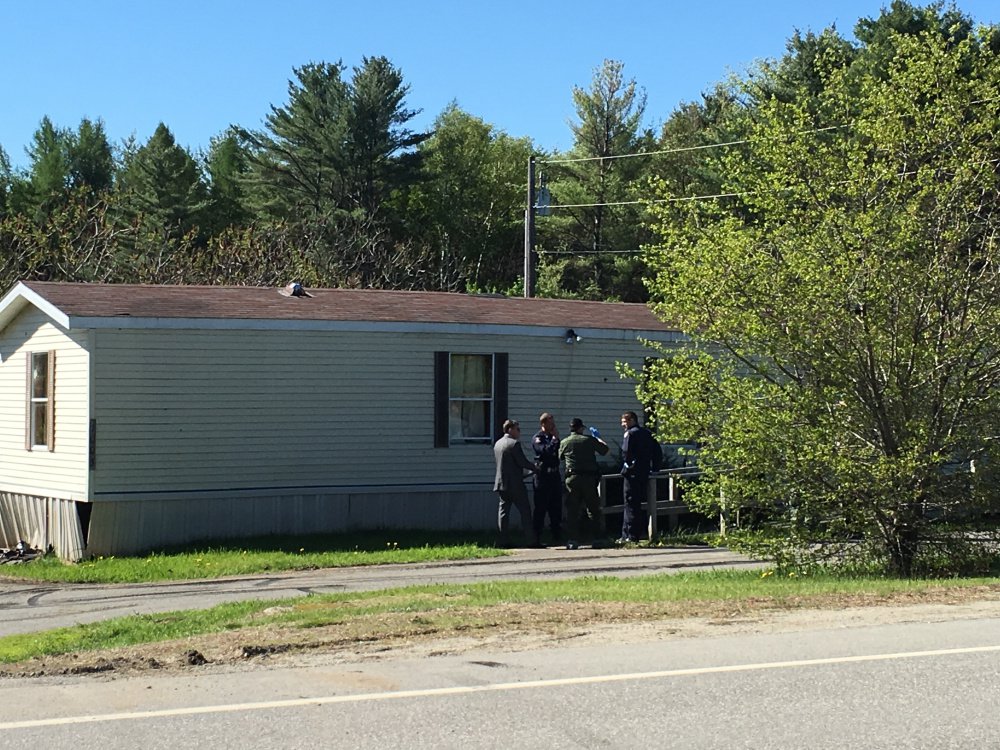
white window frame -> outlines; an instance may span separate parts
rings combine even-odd
[[[493,428],[496,376],[496,363],[494,354],[455,352],[449,352],[448,393],[449,444],[491,444],[493,440]],[[453,377],[455,360],[457,357],[472,358],[481,358],[487,361],[489,366],[489,382],[485,384],[487,396],[454,396]],[[456,419],[455,406],[468,403],[484,404],[485,418],[484,435],[469,435],[465,433],[466,425],[460,418]],[[454,429],[457,423],[459,430]],[[461,406],[457,407],[461,413]]]
[[[39,450],[53,451],[54,447],[54,379],[55,351],[28,352],[27,358],[26,449],[30,451]],[[36,366],[38,362],[44,363],[44,375],[40,378],[36,376]],[[40,429],[42,441],[37,441]],[[40,391],[35,388],[40,385]]]

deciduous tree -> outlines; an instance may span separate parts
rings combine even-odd
[[[523,220],[526,166],[533,149],[528,138],[515,139],[453,104],[437,117],[432,136],[420,146],[423,174],[418,184],[410,191],[406,208],[406,224],[410,233],[431,250],[436,278],[433,288],[462,291],[480,289],[508,290],[515,282],[523,269]]]
[[[657,312],[692,335],[693,343],[679,353],[663,352],[643,393],[654,405],[664,435],[700,443],[705,480],[688,495],[703,508],[753,507],[779,533],[756,539],[756,549],[789,564],[824,557],[880,563],[888,570],[907,576],[930,570],[954,570],[975,559],[978,538],[963,532],[960,525],[996,507],[997,426],[1000,422],[1000,246],[1000,142],[1000,67],[990,28],[970,33],[962,24],[946,35],[936,26],[912,34],[889,29],[859,49],[856,64],[826,67],[807,96],[773,97],[756,105],[746,145],[727,151],[724,199],[659,203],[653,286]]]

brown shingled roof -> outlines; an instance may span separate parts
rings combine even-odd
[[[676,330],[657,319],[645,304],[470,295],[454,293],[343,289],[309,289],[310,297],[287,297],[274,288],[241,287],[96,284],[26,281],[24,285],[70,317],[99,317],[245,319],[495,324],[662,331]]]

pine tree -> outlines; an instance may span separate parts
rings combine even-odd
[[[126,215],[150,230],[172,237],[180,237],[200,226],[207,199],[207,190],[196,162],[187,150],[177,145],[173,135],[165,124],[160,123],[148,141],[128,157],[123,169],[121,185],[126,205]]]
[[[101,120],[94,121],[84,118],[81,122],[76,133],[68,138],[69,184],[75,189],[83,189],[92,194],[111,189],[115,167],[112,149],[109,143]]]
[[[553,204],[573,207],[554,210],[554,216],[539,224],[540,252],[553,254],[540,270],[539,286],[546,293],[568,294],[599,299],[616,298],[634,301],[646,298],[640,282],[639,248],[645,237],[638,198],[649,173],[650,158],[618,158],[652,150],[652,135],[641,128],[646,106],[646,96],[633,79],[625,80],[623,63],[607,59],[594,72],[590,87],[572,90],[578,120],[572,124],[574,147],[548,167]]]

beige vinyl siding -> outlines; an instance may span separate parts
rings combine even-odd
[[[86,332],[64,332],[37,309],[29,307],[0,333],[0,490],[63,499],[86,500],[88,475],[88,378],[89,356],[84,347]],[[39,446],[30,451],[25,449],[27,352],[55,351],[54,396],[54,452]]]
[[[440,350],[468,353],[510,353],[510,413],[531,429],[541,410],[556,412],[561,431],[573,415],[599,426],[605,435],[617,434],[620,411],[637,407],[633,384],[619,380],[614,368],[616,358],[639,364],[648,353],[637,341],[588,339],[569,347],[562,337],[478,336],[460,334],[250,330],[95,330],[94,412],[97,422],[95,496],[135,493],[334,487],[491,483],[493,470],[492,446],[479,444],[434,448],[433,353]]]

